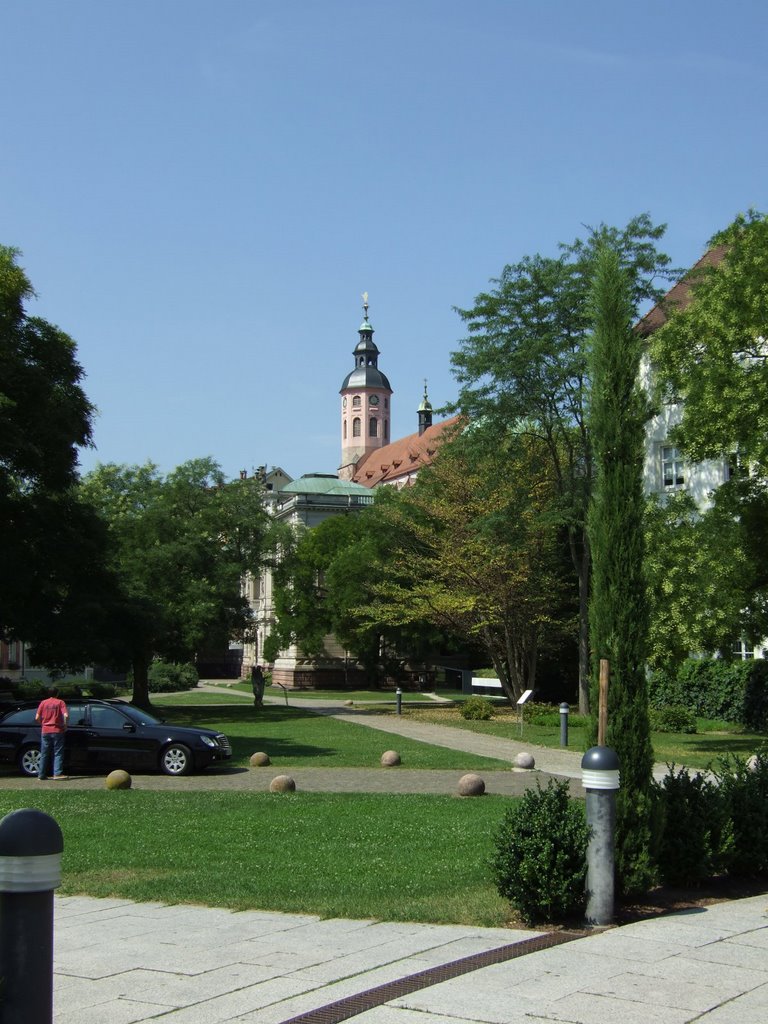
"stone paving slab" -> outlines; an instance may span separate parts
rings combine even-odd
[[[480,951],[492,950],[536,935],[531,931],[368,921],[322,920],[313,916],[223,910],[76,897],[56,897],[55,1024],[143,1024],[146,1020],[172,1024],[280,1024],[341,999]],[[602,931],[447,980],[364,1011],[352,1019],[362,1024],[531,1024],[560,1021],[572,1024],[690,1024],[763,1024],[768,1016],[768,896],[758,896]]]

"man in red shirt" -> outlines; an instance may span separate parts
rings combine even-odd
[[[41,722],[41,743],[38,773],[38,779],[43,780],[47,778],[47,767],[50,759],[49,754],[53,751],[53,779],[58,780],[66,778],[63,772],[64,738],[68,720],[68,713],[66,704],[58,697],[58,688],[54,687],[49,690],[49,696],[39,704],[36,714],[36,720]]]

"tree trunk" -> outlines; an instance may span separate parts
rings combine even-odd
[[[149,698],[148,675],[149,659],[143,655],[136,655],[133,660],[133,685],[132,704],[147,711],[151,706]]]

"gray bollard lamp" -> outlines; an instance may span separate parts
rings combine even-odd
[[[62,832],[56,820],[41,811],[27,808],[11,812],[0,821],[0,980],[0,1017],[1,1021],[27,1021],[31,1024],[51,1024],[53,1015],[53,890],[61,884]]]
[[[596,746],[589,749],[583,756],[581,764],[582,772],[582,783],[585,789],[604,790],[618,790],[620,786],[620,761],[615,751],[605,746]]]
[[[53,818],[41,811],[27,808],[11,812],[0,821],[0,893],[16,893],[49,891],[61,886],[61,863],[63,848],[63,837],[59,825]]]
[[[615,861],[614,841],[616,813],[616,793],[620,785],[620,762],[617,753],[608,747],[597,746],[589,749],[582,758],[582,784],[586,792],[586,817],[590,832],[587,848],[587,896],[586,919],[588,926],[603,926],[612,923],[614,916]]]

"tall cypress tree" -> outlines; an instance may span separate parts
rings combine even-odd
[[[615,249],[605,244],[597,257],[592,298],[594,329],[591,354],[592,391],[590,421],[597,479],[587,520],[592,556],[592,587],[590,603],[590,643],[592,663],[592,710],[596,713],[600,659],[608,659],[611,667],[606,744],[617,752],[621,765],[621,787],[617,796],[616,863],[619,887],[624,893],[643,892],[654,880],[650,854],[652,762],[645,667],[648,617],[643,571],[643,500],[642,477],[645,423],[648,417],[648,403],[638,381],[642,342],[632,329],[633,313],[629,280]]]

